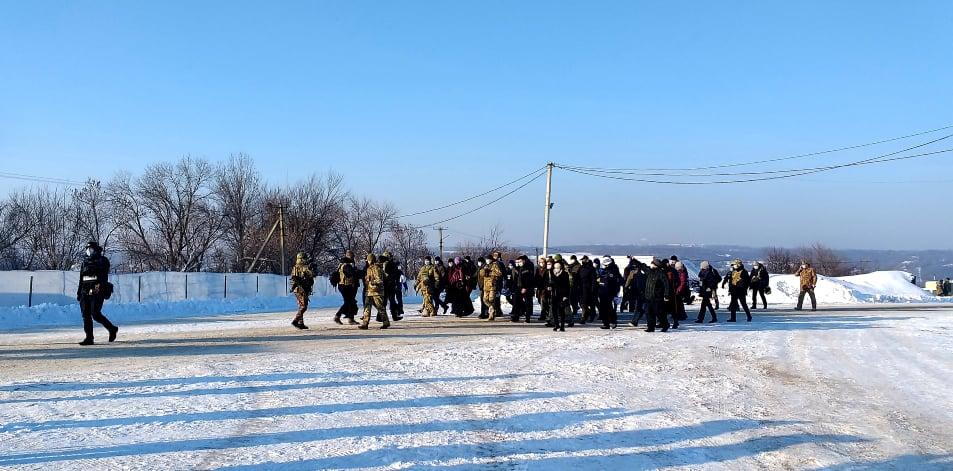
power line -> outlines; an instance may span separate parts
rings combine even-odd
[[[86,183],[51,177],[47,177],[7,172],[0,172],[0,178],[14,179],[19,180],[53,184],[68,186],[82,186]]]
[[[487,191],[471,197],[435,208],[397,216],[397,218],[402,218],[425,214],[437,211],[462,204],[487,195],[525,179],[525,178],[529,177],[542,170],[543,167],[536,169],[531,172],[516,179],[499,186]]]
[[[708,166],[683,168],[620,168],[602,169],[605,170],[633,171],[640,172],[663,171],[671,171],[676,172],[709,170],[745,166],[799,159],[867,147],[909,138],[933,133],[953,128],[953,124],[941,127],[897,137],[889,138],[867,143],[847,146],[826,150],[783,157],[772,158],[760,160]],[[588,171],[595,170],[595,168],[579,167],[579,169]]]
[[[724,184],[744,183],[782,179],[823,172],[840,168],[865,165],[932,156],[946,153],[953,152],[953,148],[906,156],[895,157],[887,159],[873,158],[834,166],[811,169],[806,169],[797,173],[745,179],[705,181],[685,181],[659,180],[640,178],[635,178],[601,174],[571,168],[559,167],[570,172],[608,179],[660,184],[689,185]]]
[[[774,170],[743,172],[716,172],[692,174],[659,172],[658,173],[623,170],[603,169],[591,167],[561,166],[567,170],[576,170],[592,172],[602,174],[618,174],[640,176],[697,177],[729,176],[744,175],[771,175],[802,172],[812,170],[823,170],[839,168],[838,164],[833,166],[814,167]],[[953,137],[953,133],[939,138],[893,152],[862,160],[849,163],[850,165],[867,162],[879,161],[885,158],[915,149],[927,146],[946,139]],[[839,164],[841,165],[848,166],[848,164]]]
[[[535,176],[512,190],[491,201],[469,211],[431,223],[422,225],[412,226],[417,229],[438,225],[472,214],[482,209],[486,208],[515,193],[541,177],[545,174],[545,170],[541,168],[537,171]]]

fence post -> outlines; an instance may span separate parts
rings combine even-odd
[[[138,302],[141,303],[141,294],[142,282],[141,275],[139,275],[138,278],[138,293],[137,298],[138,296]]]
[[[224,277],[224,286],[223,299],[227,299],[227,274],[225,274]]]
[[[30,277],[29,289],[28,302],[28,307],[32,307],[33,286],[34,277],[32,274]]]
[[[186,273],[185,276],[185,300],[189,299],[188,298],[188,273]]]
[[[256,274],[256,295],[260,294],[259,293],[259,275]]]

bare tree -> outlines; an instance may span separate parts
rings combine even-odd
[[[469,256],[474,259],[483,256],[487,256],[496,251],[501,252],[503,259],[514,259],[520,255],[516,250],[509,246],[504,236],[504,230],[501,224],[496,224],[490,228],[486,236],[480,238],[479,240],[462,242],[456,246],[455,251],[459,256]]]
[[[224,218],[214,196],[215,170],[207,161],[186,156],[175,163],[162,163],[149,166],[141,177],[133,181],[129,176],[120,176],[110,186],[110,192],[116,204],[122,223],[120,230],[121,241],[131,263],[141,269],[179,271],[194,271],[202,269],[205,256],[221,236]]]
[[[84,241],[80,223],[81,213],[78,205],[68,192],[44,187],[40,187],[21,194],[18,198],[26,212],[32,215],[32,221],[26,237],[22,239],[21,246],[25,254],[26,266],[31,269],[70,270],[77,261]]]
[[[255,231],[256,221],[255,212],[261,208],[262,190],[261,178],[252,158],[245,154],[231,154],[228,161],[217,169],[215,187],[215,197],[222,210],[224,251],[221,255],[226,260],[225,269],[229,271],[245,271],[249,265],[249,253],[254,250],[252,235]]]
[[[26,209],[20,196],[15,194],[0,202],[0,254],[4,254],[10,251],[22,240],[28,236],[30,228],[35,225],[34,220],[35,215],[31,215]]]
[[[812,246],[800,249],[799,254],[801,260],[809,262],[814,267],[818,274],[835,277],[850,275],[854,271],[854,267],[844,258],[833,249],[819,242],[815,242]]]
[[[790,250],[780,247],[770,247],[764,251],[765,265],[769,273],[786,274],[790,274],[795,272],[798,264],[798,260],[795,254]]]
[[[73,192],[73,197],[77,203],[79,214],[78,222],[81,233],[84,238],[98,242],[104,249],[108,249],[113,236],[118,230],[120,225],[112,199],[106,188],[99,181],[88,179],[84,187]]]
[[[426,247],[427,240],[424,231],[417,227],[400,223],[395,221],[391,225],[389,229],[388,236],[385,242],[385,246],[390,248],[398,260],[403,262],[404,272],[408,277],[413,277],[419,269],[421,265],[421,258],[430,254],[430,250]]]
[[[397,210],[391,203],[374,201],[365,197],[350,196],[348,197],[334,230],[334,238],[341,250],[352,249],[356,256],[360,257],[378,250],[385,234],[396,220]]]

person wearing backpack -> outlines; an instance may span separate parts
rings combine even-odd
[[[108,258],[102,255],[102,247],[95,241],[90,241],[85,247],[85,256],[81,264],[79,280],[77,291],[77,299],[81,308],[85,338],[79,345],[86,346],[94,344],[93,320],[94,320],[106,328],[109,333],[108,342],[114,342],[119,328],[113,324],[102,313],[102,307],[105,300],[112,296],[112,285],[108,280],[110,265]]]
[[[298,308],[296,315],[291,324],[298,329],[304,330],[309,328],[304,323],[304,313],[307,311],[310,297],[313,291],[314,274],[310,266],[310,261],[306,253],[300,251],[296,256],[296,260],[291,272],[291,291],[295,296],[297,302]]]
[[[378,318],[382,323],[381,329],[386,329],[390,327],[390,322],[386,311],[385,298],[385,278],[384,269],[381,263],[379,263],[375,255],[371,253],[366,256],[367,266],[364,272],[365,297],[362,321],[358,328],[362,330],[368,330],[372,309],[376,309]]]
[[[379,258],[379,262],[383,267],[385,279],[385,301],[389,306],[392,317],[394,321],[402,320],[403,309],[402,304],[398,299],[398,295],[400,279],[401,274],[396,260],[393,259],[391,252],[385,251]]]
[[[759,293],[760,295],[763,305],[763,309],[767,309],[766,293],[769,286],[769,274],[766,268],[759,262],[754,262],[752,266],[751,275],[751,280],[752,302],[751,309],[757,309],[758,304],[757,303]]]
[[[349,250],[346,255],[341,258],[337,269],[331,276],[332,285],[335,286],[342,296],[343,304],[336,313],[334,317],[334,322],[340,325],[342,316],[348,319],[348,325],[357,325],[355,318],[358,312],[357,294],[359,286],[360,279],[358,271],[355,267],[351,252]]]

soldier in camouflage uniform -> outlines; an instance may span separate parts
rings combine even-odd
[[[372,307],[377,310],[378,316],[382,323],[382,329],[386,329],[391,325],[387,315],[385,303],[385,276],[383,266],[377,260],[374,254],[367,254],[367,266],[364,276],[364,284],[366,289],[362,322],[358,329],[368,330],[371,315]]]
[[[304,314],[308,308],[309,298],[312,293],[314,278],[314,274],[310,267],[310,261],[307,254],[303,252],[299,252],[296,257],[296,261],[291,272],[291,292],[295,295],[298,306],[298,310],[296,315],[291,324],[298,329],[308,329],[303,320]]]
[[[483,303],[488,307],[488,316],[487,320],[493,321],[500,312],[500,297],[499,293],[503,278],[503,271],[498,253],[494,253],[491,260],[485,266],[481,268],[480,279],[480,285],[482,292],[482,297]]]
[[[425,257],[423,265],[418,272],[415,285],[417,292],[421,294],[423,298],[422,315],[426,317],[436,316],[436,309],[432,297],[436,292],[435,288],[438,275],[432,261],[431,256]]]

